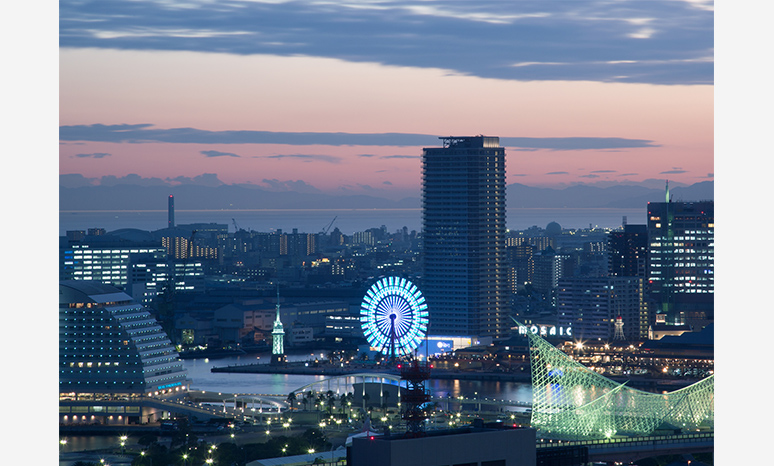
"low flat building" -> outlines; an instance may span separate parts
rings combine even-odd
[[[451,465],[480,466],[534,466],[536,462],[536,434],[534,429],[526,428],[490,428],[469,426],[464,428],[428,432],[421,437],[409,438],[402,436],[369,436],[353,438],[349,453],[349,466],[445,466]]]

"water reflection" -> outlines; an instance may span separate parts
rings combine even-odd
[[[215,360],[195,359],[185,360],[184,363],[189,372],[192,390],[200,390],[233,393],[248,393],[285,395],[308,384],[326,379],[323,375],[260,374],[216,373],[210,372],[211,368],[238,365],[268,363],[270,358],[265,355],[259,359],[254,355],[242,355]],[[532,385],[523,383],[498,381],[452,380],[438,380],[434,379],[427,382],[426,386],[434,396],[446,398],[473,397],[478,393],[478,397],[523,402],[532,402]],[[289,356],[290,361],[311,361],[322,356],[316,352]]]
[[[219,359],[190,359],[184,360],[184,366],[188,371],[188,375],[191,380],[191,390],[199,390],[230,393],[247,393],[281,395],[286,395],[304,385],[325,379],[325,376],[277,374],[250,374],[211,372],[213,367],[268,363],[270,359],[269,355],[258,356],[252,355],[242,355],[238,356]],[[293,361],[302,361],[313,360],[318,354],[307,353],[302,355],[289,355],[288,360]]]

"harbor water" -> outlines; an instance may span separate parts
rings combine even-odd
[[[268,363],[271,355],[248,355],[250,354],[216,359],[188,359],[184,361],[191,383],[191,390],[200,390],[227,393],[286,395],[311,383],[323,381],[327,377],[320,375],[263,374],[211,372],[212,367],[216,367]],[[430,379],[425,386],[433,396],[442,398],[453,397],[477,397],[528,403],[532,401],[532,390],[530,384],[516,382],[443,379]],[[289,361],[308,361],[313,362],[315,358],[324,359],[325,354],[319,352],[289,355]],[[345,390],[349,393],[353,389],[349,387]]]

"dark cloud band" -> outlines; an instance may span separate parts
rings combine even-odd
[[[435,135],[404,133],[339,133],[284,132],[250,131],[211,131],[188,128],[156,129],[149,124],[125,125],[94,125],[60,126],[59,136],[61,141],[80,141],[126,143],[175,143],[198,144],[266,144],[302,145],[351,146],[388,146],[435,147],[439,145],[439,137]],[[625,148],[658,147],[650,140],[604,137],[531,138],[525,137],[500,137],[500,144],[505,147],[556,150],[579,150]],[[236,156],[229,153],[214,151],[201,151],[206,155],[211,152],[217,155]],[[308,155],[286,155],[281,157],[314,158]],[[413,157],[404,155],[388,157]]]
[[[472,76],[519,80],[583,80],[664,84],[711,84],[713,80],[714,17],[712,0],[685,2],[651,0],[642,2],[568,1],[437,0],[431,3],[407,0],[387,0],[355,6],[355,2],[319,2],[300,0],[289,2],[198,2],[182,8],[166,2],[144,1],[122,2],[72,1],[60,0],[60,47],[210,52],[245,55],[262,54],[335,58],[353,62],[374,62],[388,65],[443,69]]]

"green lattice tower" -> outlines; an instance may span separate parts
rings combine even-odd
[[[617,435],[649,435],[665,422],[685,430],[695,430],[700,426],[714,427],[714,375],[683,389],[664,394],[644,392],[610,380],[578,363],[546,341],[519,323],[521,330],[529,336],[533,392],[533,402],[531,423],[541,436],[568,439],[584,439],[607,438]]]

